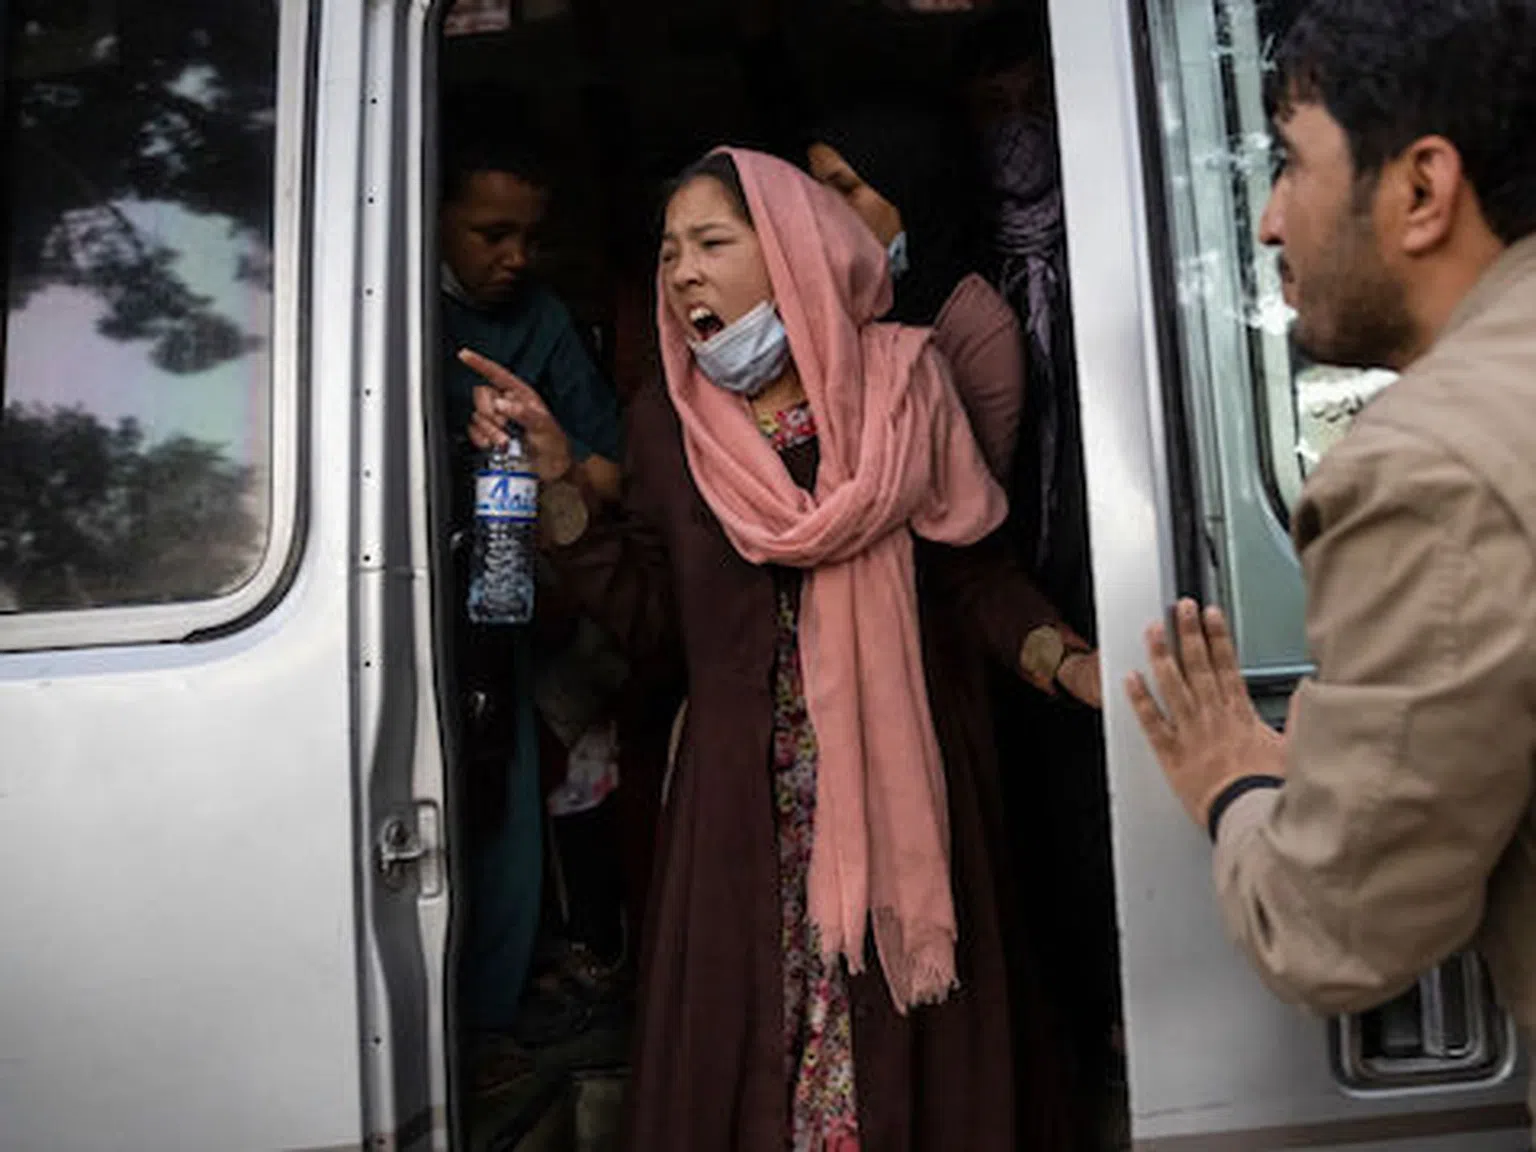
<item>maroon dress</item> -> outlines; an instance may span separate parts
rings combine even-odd
[[[1035,980],[1028,934],[1006,927],[999,887],[1004,857],[997,766],[987,701],[987,656],[1015,668],[1024,635],[1056,614],[1021,573],[1009,566],[1000,538],[959,550],[917,541],[917,575],[926,682],[948,789],[959,989],[942,1004],[898,1015],[873,954],[859,977],[821,967],[801,908],[814,808],[814,745],[794,676],[799,577],[746,561],[734,550],[691,480],[676,415],[664,391],[653,386],[636,396],[627,433],[625,510],[555,555],[566,581],[642,667],[680,650],[688,673],[689,707],[661,820],[641,968],[626,1147],[637,1152],[778,1152],[855,1138],[862,1152],[1057,1152],[1069,1148],[1057,1062],[1061,1047]],[[780,445],[785,467],[803,488],[814,484],[816,441],[791,435]]]

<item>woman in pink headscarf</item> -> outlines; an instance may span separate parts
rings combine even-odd
[[[645,1152],[904,1152],[1065,1147],[1042,1064],[1038,1100],[1013,1100],[1013,1021],[995,887],[998,806],[980,657],[983,646],[1051,693],[1066,661],[1098,671],[992,537],[1007,511],[927,330],[875,323],[892,297],[885,250],[842,200],[788,164],[756,153],[723,150],[686,172],[669,201],[660,255],[658,324],[667,385],[635,399],[628,429],[626,515],[599,523],[598,503],[572,488],[569,443],[534,395],[496,366],[465,356],[497,389],[478,398],[483,442],[508,418],[523,424],[545,483],[545,529],[563,578],[641,659],[681,649],[691,698],[665,808],[642,975],[628,1147]]]

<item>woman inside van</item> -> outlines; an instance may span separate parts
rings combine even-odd
[[[1042,524],[1059,530],[1061,516],[1046,518],[1040,509],[1061,489],[1043,486],[1039,477],[1068,471],[1055,432],[1057,373],[1051,358],[1060,346],[1020,332],[1019,316],[1037,319],[1034,310],[1019,311],[977,271],[999,267],[982,234],[984,195],[964,177],[969,162],[949,148],[937,117],[904,103],[881,103],[846,109],[820,119],[805,157],[810,174],[844,198],[889,252],[896,292],[890,317],[909,324],[933,325],[935,343],[953,368],[957,389],[995,471],[1009,491],[1012,554],[1072,624],[1092,626],[1087,569],[1068,568],[1040,545]],[[1084,911],[1113,905],[1100,881],[1098,800],[1102,777],[1095,715],[1081,709],[1061,709],[1005,675],[993,675],[997,751],[1004,764],[1060,766],[1048,774],[1030,775],[1017,767],[1001,781],[1003,820],[1007,833],[998,850],[1013,860],[1002,894],[1035,931],[1009,953],[1043,974],[1053,989],[1052,1008],[1071,1023],[1053,1046],[1052,1059],[1068,1051],[1077,1126],[1083,1133],[1070,1146],[1093,1146],[1104,1110],[1100,1101],[1111,1073],[1103,1065],[1112,979],[1094,979],[1112,959],[1112,940],[1087,930],[1100,922]],[[1006,199],[996,238],[1000,253],[1020,249],[1046,262],[1055,254],[1051,233],[1040,235],[1014,227],[1017,213]],[[1021,158],[1027,179],[1053,180],[1056,168],[1042,159]],[[1027,1078],[1034,1072],[1028,1054],[1020,1052],[1019,1074]],[[1043,872],[1053,876],[1050,886],[1035,881]],[[1002,269],[1016,276],[1010,254]]]
[[[564,477],[563,434],[531,390],[470,351],[463,355],[493,385],[478,394],[476,439],[493,443],[507,419],[524,425],[551,511],[541,523],[565,578],[636,656],[681,647],[692,697],[664,810],[640,989],[628,1143],[637,1152],[850,1152],[854,1149],[982,1152],[1070,1146],[1059,1123],[1057,1086],[1040,1075],[1028,1100],[1014,1099],[1012,1017],[988,824],[997,807],[980,642],[1048,693],[1062,687],[1097,700],[1097,658],[1074,647],[1052,608],[1006,560],[997,531],[1007,509],[927,330],[875,322],[892,304],[886,250],[841,198],[790,165],[758,153],[719,150],[685,173],[668,202],[658,270],[658,321],[666,384],[640,393],[629,411],[626,514],[600,523]]]
[[[842,197],[887,249],[895,293],[887,321],[932,328],[934,344],[951,368],[957,391],[990,468],[1008,492],[1015,551],[1070,622],[1091,630],[1092,614],[1086,558],[1086,533],[1074,540],[1063,531],[1069,517],[1058,507],[1066,490],[1079,496],[1074,508],[1081,513],[1081,477],[1074,476],[1076,441],[1058,431],[1075,413],[1075,391],[1067,412],[1060,397],[1062,338],[1042,338],[1037,328],[1055,332],[1063,320],[1059,201],[1056,197],[1055,230],[1029,232],[1016,223],[1020,211],[1004,196],[997,235],[1005,275],[1030,281],[1020,289],[1024,310],[1019,312],[980,272],[1000,264],[985,240],[977,207],[989,199],[977,185],[971,159],[945,141],[961,136],[928,110],[889,100],[846,108],[823,117],[812,133],[805,160],[809,174]],[[1013,162],[1039,166],[1027,176],[1050,183],[1055,177],[1053,144],[1047,136],[1043,148]],[[1050,725],[1095,723],[1090,717],[1038,712]],[[1048,281],[1052,307],[1035,307],[1042,279]],[[1032,331],[1021,334],[1020,316],[1026,317]]]
[[[978,197],[962,175],[968,167],[946,147],[939,121],[923,111],[890,105],[874,105],[839,112],[821,121],[806,152],[809,173],[843,198],[887,249],[894,286],[893,307],[886,318],[901,324],[933,328],[935,344],[952,368],[960,396],[993,473],[1005,481],[1012,464],[1025,392],[1023,345],[1016,315],[1001,295],[978,272],[986,265],[974,224]]]

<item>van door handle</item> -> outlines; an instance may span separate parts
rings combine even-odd
[[[1496,1084],[1509,1076],[1517,1049],[1512,1019],[1495,1004],[1481,961],[1472,953],[1462,953],[1421,977],[1409,993],[1369,1013],[1336,1019],[1330,1026],[1331,1063],[1339,1084],[1350,1094],[1369,1095],[1419,1088]]]
[[[1447,1009],[1444,982],[1444,968],[1436,968],[1419,979],[1421,1015],[1421,1047],[1424,1055],[1431,1058],[1445,1059],[1453,1055],[1447,1034]]]

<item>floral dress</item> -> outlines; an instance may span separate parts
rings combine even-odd
[[[777,632],[774,691],[773,767],[779,863],[786,1072],[791,1093],[788,1147],[792,1152],[855,1152],[859,1149],[850,1006],[846,971],[841,959],[829,964],[822,959],[818,932],[808,915],[807,884],[812,851],[816,795],[817,743],[806,705],[798,641],[800,573],[785,569],[777,572]],[[780,453],[814,441],[817,430],[809,405],[803,404],[760,420],[760,428]]]

